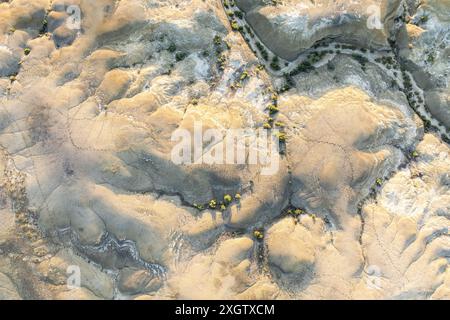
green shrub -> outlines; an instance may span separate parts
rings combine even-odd
[[[209,206],[211,209],[215,209],[217,206],[217,201],[214,199],[209,202]]]
[[[268,61],[269,59],[269,55],[267,51],[264,47],[260,42],[256,42],[255,44],[257,48],[264,60]]]
[[[177,62],[184,60],[186,58],[187,54],[183,52],[177,52],[175,56]]]
[[[46,18],[42,21],[42,25],[40,31],[39,29],[39,34],[41,34],[41,35],[46,33],[48,30],[48,21]]]
[[[269,110],[269,114],[275,114],[279,112],[279,109],[276,107],[278,106],[276,106],[272,104],[273,105],[269,105],[267,109]]]
[[[301,73],[305,73],[316,69],[315,68],[309,61],[303,61],[298,67],[292,71],[291,70],[290,76],[294,76],[299,74]]]
[[[281,142],[286,142],[287,138],[285,133],[281,132],[276,133],[275,135],[279,140]]]
[[[274,71],[278,71],[281,70],[280,66],[277,64],[272,62],[270,65],[271,67]]]
[[[361,64],[361,66],[365,66],[369,61],[367,58],[361,55],[357,54],[352,54],[352,58],[353,58]]]
[[[233,200],[232,196],[228,194],[227,193],[224,197],[224,203],[228,204],[232,202]]]
[[[309,54],[307,59],[311,65],[312,64],[319,62],[326,54],[327,53],[323,51],[321,52],[314,52]]]
[[[172,53],[174,53],[177,49],[176,45],[173,43],[171,43],[168,48],[168,51]]]
[[[204,208],[204,207],[205,206],[201,205],[194,203],[193,205],[196,209],[201,210],[205,209]]]
[[[262,240],[264,238],[264,234],[262,230],[254,230],[253,232],[253,236],[258,240]]]
[[[429,19],[428,15],[424,15],[420,17],[420,23],[425,24],[427,22],[428,22]]]
[[[243,81],[249,77],[249,75],[247,71],[246,71],[242,72],[242,73],[240,77],[240,81]]]
[[[250,36],[250,37],[254,38],[254,35],[250,27],[246,25],[245,28],[245,29]]]
[[[277,56],[274,56],[270,65],[273,70],[278,71],[281,69],[279,65],[279,60]]]
[[[216,35],[213,40],[214,44],[217,46],[221,45],[222,43],[222,38],[220,36]]]
[[[238,23],[236,23],[238,22],[234,20],[231,22],[231,26],[234,31],[238,31],[240,27]]]

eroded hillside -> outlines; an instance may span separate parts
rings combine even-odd
[[[450,222],[450,161],[449,50],[450,2],[446,0],[414,1],[350,1],[178,0],[151,1],[143,0],[16,0],[0,2],[0,179],[1,183],[0,238],[0,299],[360,299],[393,298],[450,299]],[[198,123],[205,129],[217,129],[226,137],[232,129],[261,129],[278,138],[280,153],[277,170],[268,175],[262,164],[177,164],[172,161],[173,132],[182,129],[193,134]],[[81,285],[67,285],[78,269]],[[251,158],[251,145],[243,157]]]

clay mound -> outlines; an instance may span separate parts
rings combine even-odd
[[[264,44],[273,52],[280,57],[290,61],[295,60],[298,55],[318,42],[330,40],[353,44],[366,47],[379,49],[388,47],[389,30],[391,29],[397,10],[399,10],[401,1],[396,0],[376,1],[369,1],[350,3],[346,1],[284,1],[280,4],[274,5],[266,4],[262,1],[238,0],[237,5],[246,13],[245,18]]]

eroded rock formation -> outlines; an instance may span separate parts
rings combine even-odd
[[[448,143],[448,19],[449,1],[425,1],[419,8],[415,1],[367,1],[352,5],[345,1],[226,1],[56,0],[24,1],[0,2],[0,179],[1,183],[0,238],[0,299],[184,299],[209,298],[268,299],[449,298],[450,276],[449,270],[450,151]],[[196,122],[206,129],[217,129],[226,136],[229,129],[282,130],[279,168],[271,175],[262,174],[263,166],[250,164],[208,164],[182,165],[172,162],[173,132],[181,128],[193,133]],[[369,8],[380,8],[380,29],[368,29]],[[440,39],[431,59],[426,47],[436,36]],[[76,270],[82,275],[79,286],[69,284]]]

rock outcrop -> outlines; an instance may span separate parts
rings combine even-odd
[[[389,48],[388,42],[396,14],[401,6],[401,1],[395,0],[354,2],[342,1],[313,1],[306,0],[302,1],[292,0],[273,4],[268,1],[236,0],[236,4],[245,12],[245,18],[264,43],[277,55],[287,60],[295,60],[299,54],[317,43],[328,40],[354,44],[368,48]]]

